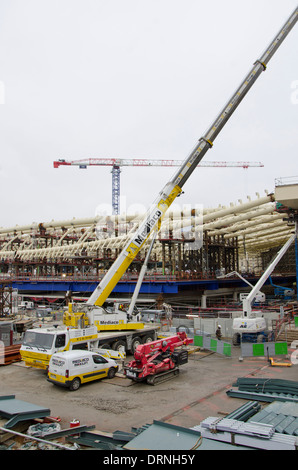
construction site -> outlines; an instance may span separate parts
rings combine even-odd
[[[0,450],[99,450],[103,463],[136,465],[167,463],[194,464],[199,450],[298,450],[298,288],[298,175],[277,176],[270,191],[265,188],[227,205],[206,208],[198,204],[178,205],[183,186],[202,166],[220,168],[237,167],[245,171],[264,166],[262,162],[204,161],[204,157],[242,100],[265,70],[270,60],[286,38],[298,21],[298,12],[296,8],[205,133],[185,161],[111,158],[70,160],[62,159],[52,160],[54,171],[72,172],[72,165],[89,172],[94,165],[112,167],[111,214],[99,213],[92,217],[44,221],[0,228]],[[124,166],[177,168],[147,211],[131,213],[120,211],[120,171]]]

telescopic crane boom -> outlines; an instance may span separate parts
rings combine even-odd
[[[200,139],[173,177],[164,187],[145,216],[143,221],[138,229],[132,236],[116,260],[87,301],[89,306],[93,305],[102,306],[109,295],[129,266],[148,239],[152,232],[159,229],[162,220],[167,210],[172,203],[181,193],[184,185],[206,153],[213,145],[214,141],[245,96],[261,74],[266,68],[268,63],[296,23],[298,19],[298,6],[294,11],[265,51],[258,60],[254,63],[252,68],[248,74],[206,132]]]

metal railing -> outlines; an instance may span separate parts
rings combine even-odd
[[[282,186],[289,185],[298,184],[298,176],[291,176],[289,177],[280,177],[275,179],[275,187],[278,186]]]
[[[7,273],[0,273],[0,280],[21,281],[32,281],[36,282],[49,281],[80,281],[97,282],[101,280],[105,274],[105,272],[100,272],[96,276],[95,274],[67,273],[62,273],[55,275],[50,274],[48,275],[44,275],[28,273],[20,274],[16,275]],[[150,272],[145,274],[144,281],[153,281],[151,282],[161,281],[196,280],[212,280],[217,278],[214,274],[207,275],[207,273],[195,272],[177,272],[173,274],[167,273],[163,274],[158,272]],[[121,281],[137,281],[139,277],[139,273],[133,273],[127,272],[122,275]]]

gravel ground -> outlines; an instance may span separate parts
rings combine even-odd
[[[226,392],[237,378],[252,375],[259,377],[283,378],[297,381],[297,366],[287,367],[271,367],[265,358],[251,358],[239,361],[239,349],[233,348],[231,359],[214,354],[198,352],[190,355],[188,364],[181,366],[179,375],[171,380],[154,386],[143,383],[134,383],[129,379],[118,377],[110,380],[106,379],[82,385],[79,390],[72,392],[49,383],[44,372],[36,369],[25,367],[22,362],[0,367],[0,395],[14,395],[18,399],[49,408],[52,416],[61,417],[61,427],[66,428],[73,419],[78,419],[81,425],[94,425],[98,431],[113,432],[117,430],[130,431],[132,427],[139,427],[157,420],[187,427],[195,426],[206,417],[220,415],[233,411],[246,401],[227,397]]]

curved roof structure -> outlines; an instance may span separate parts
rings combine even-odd
[[[123,247],[129,236],[137,227],[144,215],[136,214],[118,216],[99,216],[87,218],[36,223],[8,228],[0,228],[0,256],[3,261],[21,260],[30,262],[40,260],[64,260],[71,259],[76,256],[98,257],[98,253],[108,249],[117,254]],[[204,233],[211,237],[220,235],[227,240],[237,238],[239,256],[253,256],[283,244],[290,236],[293,229],[284,219],[284,213],[277,211],[274,192],[269,194],[266,190],[264,196],[257,194],[254,199],[248,197],[246,202],[239,200],[228,207],[221,206],[207,209],[197,208],[186,211],[173,211],[169,210],[161,228],[159,239],[164,239],[168,237],[175,239],[200,236]],[[160,255],[161,243],[156,242],[154,248],[156,256]]]

